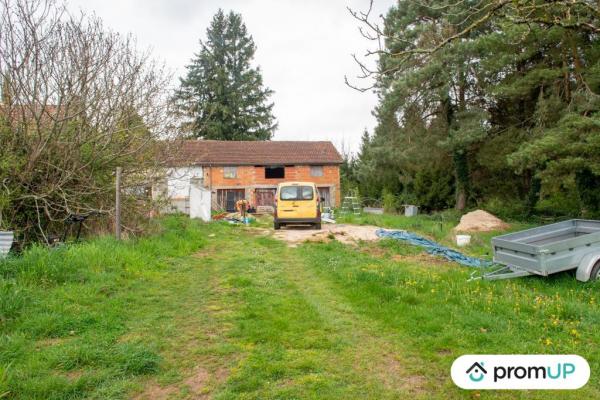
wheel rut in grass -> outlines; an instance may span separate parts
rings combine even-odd
[[[182,297],[189,297],[189,311],[184,307],[176,314],[175,322],[188,342],[177,346],[166,357],[171,368],[178,370],[178,380],[151,380],[137,399],[177,399],[292,398],[358,398],[389,399],[422,397],[426,379],[407,366],[411,361],[402,347],[388,334],[379,329],[376,322],[353,309],[350,302],[335,290],[334,284],[310,268],[302,254],[308,247],[289,248],[275,239],[242,233],[235,236],[223,234],[213,246],[208,246],[188,259],[190,267],[186,274],[190,287]],[[198,286],[198,293],[194,293],[193,286]]]
[[[206,400],[212,398],[216,389],[226,381],[231,369],[236,364],[236,355],[225,354],[217,357],[214,350],[225,343],[223,339],[231,327],[230,318],[231,308],[229,303],[224,301],[225,291],[212,258],[218,258],[218,250],[213,246],[209,246],[188,257],[182,263],[193,267],[186,273],[188,281],[186,289],[179,288],[186,300],[180,306],[178,312],[169,323],[177,327],[177,337],[164,339],[177,342],[164,357],[169,367],[178,370],[180,378],[170,383],[162,383],[153,378],[145,384],[144,390],[132,398],[138,400],[146,399],[151,400],[184,399]],[[204,270],[202,274],[198,274],[198,269]],[[173,286],[171,290],[179,290]],[[203,286],[200,291],[198,285]]]
[[[317,310],[330,327],[332,334],[340,337],[347,345],[345,353],[340,355],[340,366],[351,366],[358,375],[372,379],[386,389],[407,396],[415,397],[424,394],[424,387],[427,381],[423,375],[411,371],[406,366],[414,361],[391,337],[378,327],[378,323],[361,314],[357,313],[343,296],[337,294],[330,283],[310,269],[297,254],[291,255],[295,252],[307,251],[307,248],[301,247],[297,249],[286,249],[288,262],[284,271],[285,277],[295,284],[308,303]]]

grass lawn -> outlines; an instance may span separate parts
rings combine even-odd
[[[581,284],[568,272],[544,279],[532,277],[496,282],[467,281],[472,270],[434,258],[415,248],[390,240],[347,246],[334,241],[327,243],[308,243],[292,248],[270,237],[265,230],[220,223],[205,224],[177,217],[161,219],[163,230],[160,235],[118,243],[107,237],[55,250],[33,249],[21,257],[0,262],[0,398],[17,399],[207,399],[339,399],[458,398],[600,398],[600,340],[595,330],[600,322],[597,293],[600,283]],[[473,353],[549,353],[578,354],[588,359],[593,373],[587,386],[577,391],[464,391],[454,386],[449,377],[450,366],[457,356]],[[344,221],[408,229],[450,245],[453,218],[383,216],[347,216]],[[476,235],[466,253],[486,257],[492,234]]]

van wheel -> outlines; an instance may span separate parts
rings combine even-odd
[[[319,230],[323,229],[321,227],[321,223],[316,223],[315,225],[315,229]]]
[[[274,222],[274,230],[279,230],[280,228],[280,223]]]

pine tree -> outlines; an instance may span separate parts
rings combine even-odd
[[[453,182],[456,209],[463,210],[472,201],[471,186],[472,175],[469,167],[473,147],[487,135],[484,123],[485,113],[481,106],[478,94],[479,79],[474,72],[475,60],[481,57],[470,40],[440,49],[432,54],[424,55],[418,52],[410,57],[398,57],[397,54],[414,51],[420,46],[434,47],[439,40],[439,34],[449,29],[460,31],[465,23],[459,14],[470,6],[466,3],[447,2],[457,14],[449,13],[450,17],[440,12],[438,8],[407,0],[400,0],[389,12],[385,20],[385,51],[380,55],[380,71],[391,71],[378,75],[377,82],[380,98],[380,104],[377,110],[378,126],[375,131],[374,142],[379,148],[378,162],[389,159],[386,171],[397,171],[398,179],[389,178],[385,184],[388,190],[407,192],[414,191],[413,181],[420,169],[430,169],[428,176],[442,177],[440,169],[451,176],[443,176],[443,182]],[[439,198],[425,193],[422,197]],[[434,160],[428,157],[435,154]]]
[[[600,181],[600,51],[600,9],[596,0],[565,2],[474,0],[466,2],[417,0],[399,0],[386,16],[383,35],[385,46],[380,55],[376,86],[381,100],[375,112],[378,121],[365,156],[361,153],[356,164],[361,182],[375,182],[395,194],[398,180],[402,190],[420,203],[434,209],[444,205],[453,186],[456,209],[471,205],[496,204],[516,217],[537,212],[559,215],[599,215]]]
[[[201,49],[187,67],[187,75],[180,79],[180,88],[176,91],[174,100],[180,115],[185,121],[181,127],[189,132],[190,137],[206,139],[225,140],[270,140],[277,125],[272,114],[273,103],[268,101],[273,91],[263,86],[262,77],[260,69],[251,65],[256,49],[253,39],[248,33],[240,14],[231,12],[227,15],[220,9],[215,15],[207,31],[207,38],[205,42],[200,41]]]

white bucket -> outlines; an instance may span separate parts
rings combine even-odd
[[[412,205],[405,205],[405,216],[408,217],[412,217],[418,215],[418,206]]]
[[[469,235],[456,235],[456,242],[457,246],[462,247],[467,245],[470,244],[471,236]]]

